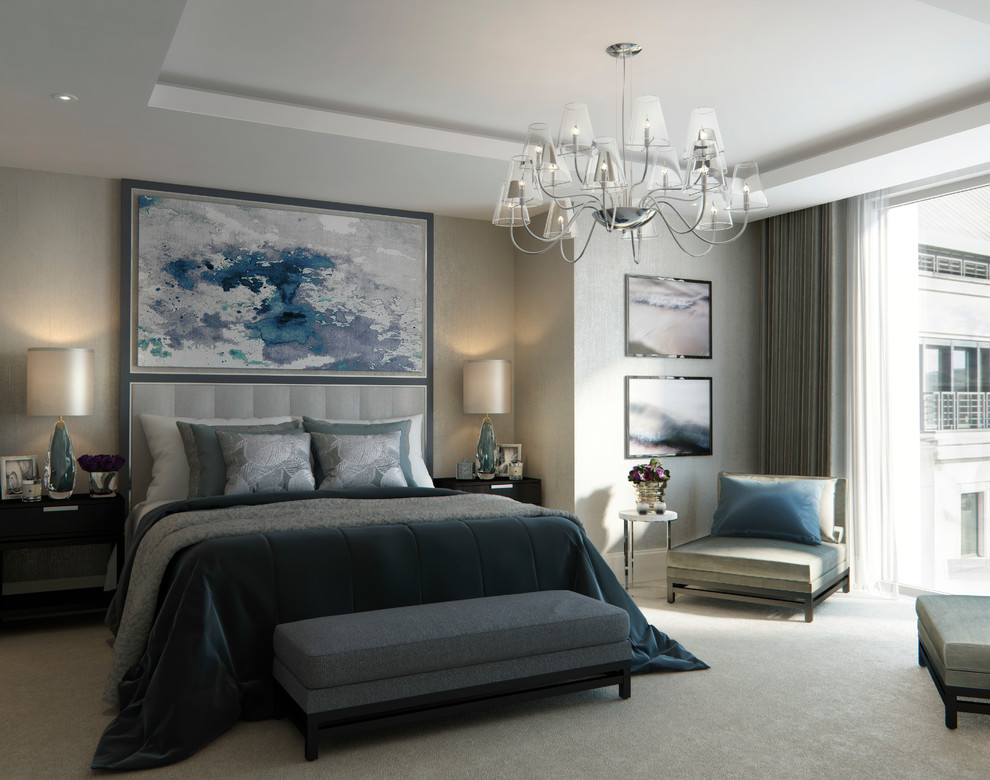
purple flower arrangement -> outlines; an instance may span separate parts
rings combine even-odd
[[[98,454],[100,455],[83,455],[78,458],[77,461],[82,469],[88,472],[104,472],[119,471],[125,463],[125,458],[120,455]]]
[[[658,458],[653,458],[646,464],[640,464],[636,466],[629,472],[628,479],[632,483],[637,484],[645,482],[661,482],[665,483],[670,477],[670,471],[665,469]]]

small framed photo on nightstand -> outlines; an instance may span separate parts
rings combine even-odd
[[[0,484],[0,500],[23,499],[23,484],[25,480],[35,480],[39,478],[36,458],[32,456],[16,455],[14,456],[0,456],[0,466],[2,470],[3,478]]]
[[[507,443],[505,444],[500,444],[496,467],[496,474],[499,476],[508,476],[509,464],[514,461],[522,461],[522,445],[518,443]]]

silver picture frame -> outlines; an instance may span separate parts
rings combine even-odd
[[[632,357],[652,357],[712,359],[712,285],[710,281],[679,278],[625,275],[626,316],[625,333],[626,355]]]
[[[11,456],[0,456],[0,469],[2,469],[2,482],[0,482],[0,500],[18,500],[23,498],[23,481],[31,479],[39,479],[37,460],[34,456],[22,455],[13,455]]]
[[[625,381],[625,454],[626,459],[679,456],[707,456],[713,454],[712,432],[713,418],[712,377],[657,376],[626,376]]]

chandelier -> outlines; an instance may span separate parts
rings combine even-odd
[[[685,146],[680,154],[670,143],[658,96],[647,95],[631,101],[627,62],[643,48],[636,43],[616,43],[605,50],[622,65],[618,131],[622,149],[613,137],[595,137],[586,104],[566,103],[556,140],[545,123],[530,124],[522,153],[513,157],[496,206],[492,224],[509,227],[514,247],[527,254],[542,254],[558,246],[562,259],[574,264],[584,255],[596,226],[629,241],[635,262],[639,262],[642,240],[657,237],[657,225],[661,221],[682,251],[699,258],[716,246],[737,240],[746,229],[751,211],[768,207],[756,162],[738,163],[729,178],[721,132],[713,108],[696,108],[690,115]],[[578,218],[587,211],[592,218],[581,250],[566,256],[564,239],[574,239],[573,250],[579,244]],[[530,229],[531,211],[549,205],[542,235]],[[527,234],[544,246],[532,250],[519,245],[515,229],[524,227]]]

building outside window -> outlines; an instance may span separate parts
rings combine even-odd
[[[900,231],[900,252],[910,252],[913,245],[915,257],[888,257],[892,273],[907,272],[909,262],[917,274],[917,372],[919,433],[917,459],[918,469],[901,488],[914,491],[910,483],[917,480],[918,502],[917,517],[904,518],[898,545],[896,570],[899,584],[925,591],[990,595],[990,563],[985,512],[990,491],[990,187],[983,187],[894,207],[891,223]],[[902,316],[900,322],[910,324],[910,319]]]

